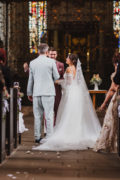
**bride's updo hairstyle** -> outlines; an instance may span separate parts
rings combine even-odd
[[[71,61],[76,68],[78,57],[78,55],[76,54],[68,54],[68,56]]]

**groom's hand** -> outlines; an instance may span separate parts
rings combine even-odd
[[[28,96],[29,101],[33,102],[31,101],[33,101],[33,97],[32,96]]]

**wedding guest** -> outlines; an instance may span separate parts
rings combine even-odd
[[[116,85],[120,85],[120,61],[119,61],[117,66],[117,70],[115,75],[113,79],[113,80]]]
[[[102,110],[106,108],[108,103],[109,101],[109,103],[104,119],[102,128],[99,136],[96,142],[94,147],[94,151],[98,152],[102,151],[109,152],[116,152],[117,150],[117,116],[117,105],[118,107],[117,100],[117,91],[119,87],[120,83],[120,63],[119,65],[118,60],[120,59],[114,58],[114,62],[113,60],[115,71],[111,76],[111,84],[110,89],[109,89],[105,99],[103,103],[99,109],[100,110]]]
[[[3,96],[9,97],[9,94],[7,89],[5,85],[5,81],[2,71],[0,69],[0,92],[3,92]]]
[[[119,60],[120,62],[120,55],[118,47],[117,49],[116,47],[115,52],[112,59],[113,64],[118,62]]]
[[[23,64],[24,72],[29,74],[29,66],[27,62],[26,62]]]
[[[6,65],[7,62],[5,61],[7,61],[6,57],[6,53],[4,49],[3,42],[4,41],[0,40],[0,54],[2,58],[3,59],[4,59],[3,65]]]
[[[50,59],[51,58],[55,60],[58,72],[59,72],[60,78],[61,80],[63,78],[64,72],[64,63],[61,62],[57,60],[57,52],[55,48],[54,47],[50,47],[48,51],[48,55]],[[58,108],[61,98],[62,93],[61,90],[61,86],[57,84],[55,84],[56,95],[55,99],[55,103],[54,107],[55,119],[54,124],[55,126],[56,117]]]
[[[5,85],[7,88],[8,91],[12,85],[12,80],[10,68],[6,65],[5,66],[5,62],[4,64],[5,60],[3,55],[0,51],[0,69],[2,72],[3,76],[5,80]]]
[[[0,91],[3,91],[3,89],[5,86],[5,82],[2,71],[0,69]]]
[[[112,73],[111,78],[111,84],[109,89],[107,93],[104,101],[100,107],[99,109],[100,111],[105,110],[110,100],[116,91],[117,91],[118,87],[118,86],[113,80],[117,70],[118,59],[114,59],[113,63],[114,69],[115,71]]]

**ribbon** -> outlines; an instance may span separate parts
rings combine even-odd
[[[6,112],[9,112],[9,105],[7,100],[5,99],[3,99],[3,113],[5,116]]]
[[[21,103],[22,99],[20,98],[18,98],[17,103],[18,103],[19,111],[21,111]]]

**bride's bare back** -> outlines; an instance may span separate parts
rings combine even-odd
[[[72,74],[75,79],[76,71],[76,69],[74,65],[71,66],[67,67],[66,71],[66,73],[71,74]]]

